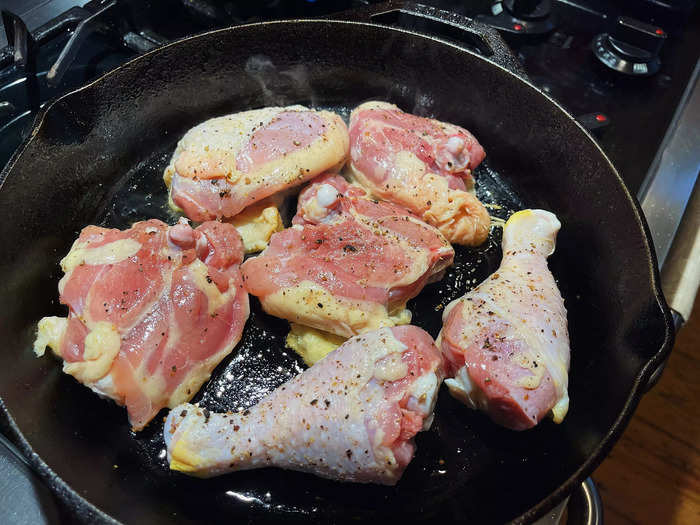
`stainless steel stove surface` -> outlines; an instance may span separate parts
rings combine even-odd
[[[690,226],[699,211],[685,208],[694,189],[700,165],[700,98],[698,58],[700,50],[700,10],[689,0],[471,0],[422,0],[426,4],[473,17],[498,29],[521,61],[530,80],[560,102],[592,132],[620,172],[632,192],[637,194],[647,215],[661,264],[671,250],[666,281],[673,283],[670,304],[680,310],[679,321],[688,317],[697,286],[699,268],[678,261],[691,260],[698,251],[697,231]],[[144,52],[170,41],[207,30],[261,20],[328,16],[377,3],[369,0],[262,0],[258,2],[199,0],[3,0],[0,33],[0,167],[4,165],[29,130],[37,109],[51,99],[77,87]],[[14,501],[16,522],[22,523],[28,512],[37,512],[35,521],[56,522],[58,514],[27,468],[9,452],[11,443],[0,446],[0,476],[7,481],[2,492],[11,496],[0,499],[2,507]],[[589,479],[572,498],[568,514],[570,523],[602,523],[602,510],[593,484]],[[399,13],[391,17],[377,17],[376,22],[396,24],[450,39],[455,36],[449,29]],[[557,509],[542,522],[558,523],[561,509]],[[680,223],[681,234],[673,244]]]

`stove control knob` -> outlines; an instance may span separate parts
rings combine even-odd
[[[491,5],[491,15],[478,15],[476,19],[507,34],[516,35],[543,35],[552,31],[556,25],[556,20],[552,12],[552,0],[499,0]]]
[[[616,71],[635,76],[648,76],[658,72],[661,64],[659,57],[659,52],[667,36],[663,29],[626,17],[618,17],[613,33],[605,33],[597,35],[592,42],[592,48],[595,55],[603,64]]]
[[[503,7],[514,17],[523,20],[541,20],[545,19],[550,15],[552,8],[552,0],[503,0]]]

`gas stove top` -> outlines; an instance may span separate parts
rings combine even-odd
[[[694,187],[700,164],[700,96],[698,58],[700,50],[700,12],[691,0],[421,0],[427,4],[474,18],[499,30],[522,64],[530,80],[558,101],[592,132],[633,193],[637,195],[649,220],[660,263],[666,259]],[[257,2],[197,0],[3,0],[0,33],[0,167],[4,165],[27,134],[37,110],[49,100],[82,85],[138,55],[179,38],[216,28],[271,19],[335,16],[349,9],[365,8],[376,3],[368,0],[261,0]],[[453,34],[401,15],[376,21],[401,25],[451,40]],[[589,483],[574,500],[597,501],[594,488]],[[590,523],[596,513],[588,505]],[[12,476],[30,475],[17,470]],[[685,250],[674,245],[674,253]]]

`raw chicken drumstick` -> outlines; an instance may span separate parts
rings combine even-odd
[[[437,342],[445,357],[448,378],[446,382],[452,395],[474,409],[484,410],[496,423],[515,430],[530,429],[551,411],[554,422],[561,423],[568,410],[568,375],[570,352],[566,312],[563,299],[547,266],[546,258],[554,252],[556,235],[561,225],[554,214],[541,210],[523,210],[512,215],[503,227],[503,259],[500,268],[475,289],[448,305],[443,316],[444,325]]]
[[[232,217],[250,205],[281,190],[301,184],[326,170],[343,164],[348,154],[348,134],[346,125],[337,114],[327,111],[316,111],[300,106],[272,107],[238,113],[208,120],[191,129],[179,142],[169,165],[164,172],[164,181],[169,188],[172,202],[192,220],[201,221]]]
[[[404,206],[440,231],[452,243],[473,246],[479,245],[487,238],[490,227],[490,215],[475,195],[466,190],[474,185],[471,171],[486,157],[483,148],[467,130],[454,125],[405,113],[392,104],[374,101],[363,104],[353,110],[350,121],[350,168],[353,178],[375,196]]]
[[[268,248],[259,256],[247,260],[241,267],[246,287],[251,294],[258,296],[265,311],[270,314],[347,338],[383,326],[392,326],[410,321],[410,314],[405,308],[406,301],[416,296],[426,284],[440,278],[445,268],[452,263],[455,252],[438,230],[424,223],[401,207],[388,203],[380,203],[368,199],[364,190],[348,184],[342,177],[327,174],[318,178],[299,195],[297,214],[294,218],[292,227],[272,235]]]
[[[34,348],[37,355],[43,355],[47,345],[63,360],[63,370],[96,392],[126,406],[132,427],[139,431],[164,407],[171,407],[191,399],[221,360],[230,353],[239,340],[249,313],[248,296],[243,288],[239,268],[244,253],[240,237],[232,225],[208,221],[193,230],[184,218],[172,228],[157,219],[135,223],[130,229],[123,231],[92,226],[85,227],[60,265],[65,273],[59,284],[60,301],[69,307],[68,317],[46,317],[41,320]]]
[[[421,329],[411,325],[381,329],[352,338],[315,365],[281,386],[243,414],[216,413],[188,404],[177,407],[170,412],[163,429],[171,469],[200,477],[210,477],[228,472],[273,466],[306,472],[334,480],[395,485],[415,453],[414,434],[430,427],[437,391],[443,377],[441,356],[431,337]]]

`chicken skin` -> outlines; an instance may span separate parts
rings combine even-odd
[[[448,378],[446,382],[452,395],[472,408],[485,411],[496,423],[515,430],[524,430],[534,426],[549,413],[557,424],[563,420],[568,410],[568,375],[570,352],[566,309],[561,295],[547,265],[547,257],[554,252],[556,235],[561,225],[554,214],[541,210],[525,210],[513,214],[505,224],[502,243],[503,259],[499,269],[472,291],[448,305],[443,316],[444,325],[437,342],[445,357]]]
[[[260,299],[263,309],[269,314],[347,338],[383,326],[393,326],[411,321],[405,309],[405,302],[416,296],[426,284],[440,278],[445,268],[452,263],[455,252],[438,230],[426,224],[399,206],[370,200],[363,189],[348,184],[341,176],[326,174],[317,179],[300,194],[297,213],[290,228],[272,235],[268,248],[257,257],[247,260],[241,268],[247,290]]]
[[[470,190],[474,184],[471,172],[486,157],[483,148],[467,130],[454,125],[405,113],[393,104],[373,101],[362,104],[353,110],[350,121],[350,170],[353,178],[374,196],[404,206],[423,220],[439,229],[451,243],[477,247],[486,240],[490,227],[490,217],[485,208]]]
[[[333,167],[342,165],[347,157],[349,140],[346,124],[333,112],[311,110],[302,106],[285,107],[271,107],[243,112],[207,120],[187,132],[179,142],[171,160],[164,173],[164,181],[169,188],[172,203],[183,211],[187,217],[197,222],[233,217],[252,204],[282,190],[298,185]]]
[[[63,370],[99,394],[126,406],[133,430],[141,430],[163,407],[171,407],[191,399],[221,360],[230,353],[239,340],[249,313],[248,296],[242,284],[239,268],[244,253],[240,237],[233,226],[209,221],[192,230],[185,219],[171,227],[156,219],[135,223],[130,229],[123,231],[92,226],[85,227],[60,265],[65,273],[59,284],[60,301],[70,309],[67,317],[45,317],[39,323],[38,335],[34,348],[37,355],[43,355],[47,345],[63,360]]]
[[[275,390],[256,405],[242,413],[216,413],[188,404],[174,408],[166,420],[164,431],[170,468],[198,477],[210,477],[230,472],[271,466],[310,473],[333,480],[395,485],[415,453],[414,435],[430,426],[438,388],[443,378],[442,358],[431,337],[421,329],[411,325],[377,330],[350,339],[324,359]]]

